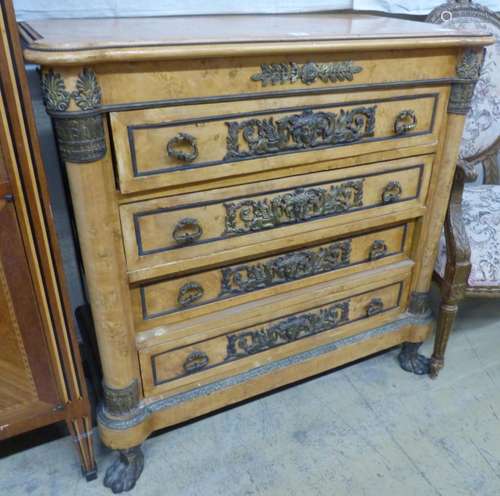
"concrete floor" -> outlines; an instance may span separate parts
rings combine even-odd
[[[456,331],[450,342],[446,367],[436,381],[403,373],[396,364],[396,349],[334,372],[189,424],[150,439],[145,444],[146,468],[132,496],[320,496],[368,495],[417,496],[498,496],[500,492],[500,317],[498,301],[470,300],[463,305]],[[102,485],[103,474],[113,455],[98,445],[99,480],[88,484],[81,478],[70,438],[63,438],[0,460],[0,496],[50,496],[111,495]],[[431,346],[430,341],[423,346],[428,355]]]

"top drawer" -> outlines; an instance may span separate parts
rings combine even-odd
[[[171,187],[301,165],[338,158],[420,145],[434,145],[437,141],[448,88],[414,88],[405,90],[352,94],[327,94],[213,104],[194,105],[112,113],[111,118],[120,189],[124,193]]]

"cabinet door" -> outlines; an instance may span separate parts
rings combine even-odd
[[[37,302],[14,205],[10,197],[11,192],[7,175],[1,155],[0,157],[0,439],[9,436],[31,424],[36,427],[44,414],[51,414],[58,402],[58,395],[43,330]]]

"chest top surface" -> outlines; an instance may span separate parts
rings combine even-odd
[[[291,52],[307,44],[310,50],[327,48],[334,50],[366,49],[373,50],[385,45],[396,48],[414,48],[416,42],[421,46],[452,46],[483,45],[492,42],[485,33],[461,31],[424,23],[372,15],[354,14],[287,14],[283,15],[227,15],[89,19],[60,19],[23,22],[20,26],[21,32],[28,46],[26,57],[30,62],[45,63],[76,64],[89,61],[98,62],[130,59],[167,58],[228,55],[237,55],[234,51],[235,45],[251,45],[255,53],[281,49]]]

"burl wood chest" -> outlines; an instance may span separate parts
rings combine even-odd
[[[427,301],[439,233],[444,219],[464,119],[482,63],[483,46],[493,41],[490,36],[441,29],[435,26],[380,17],[344,15],[283,15],[279,16],[227,16],[45,21],[22,24],[27,60],[41,65],[41,84],[68,176],[88,289],[104,372],[105,401],[98,416],[102,440],[121,454],[108,471],[104,482],[116,492],[132,488],[144,465],[140,445],[151,432],[402,343],[400,361],[403,368],[420,374],[440,368],[439,345],[431,361],[416,352],[432,327]]]

